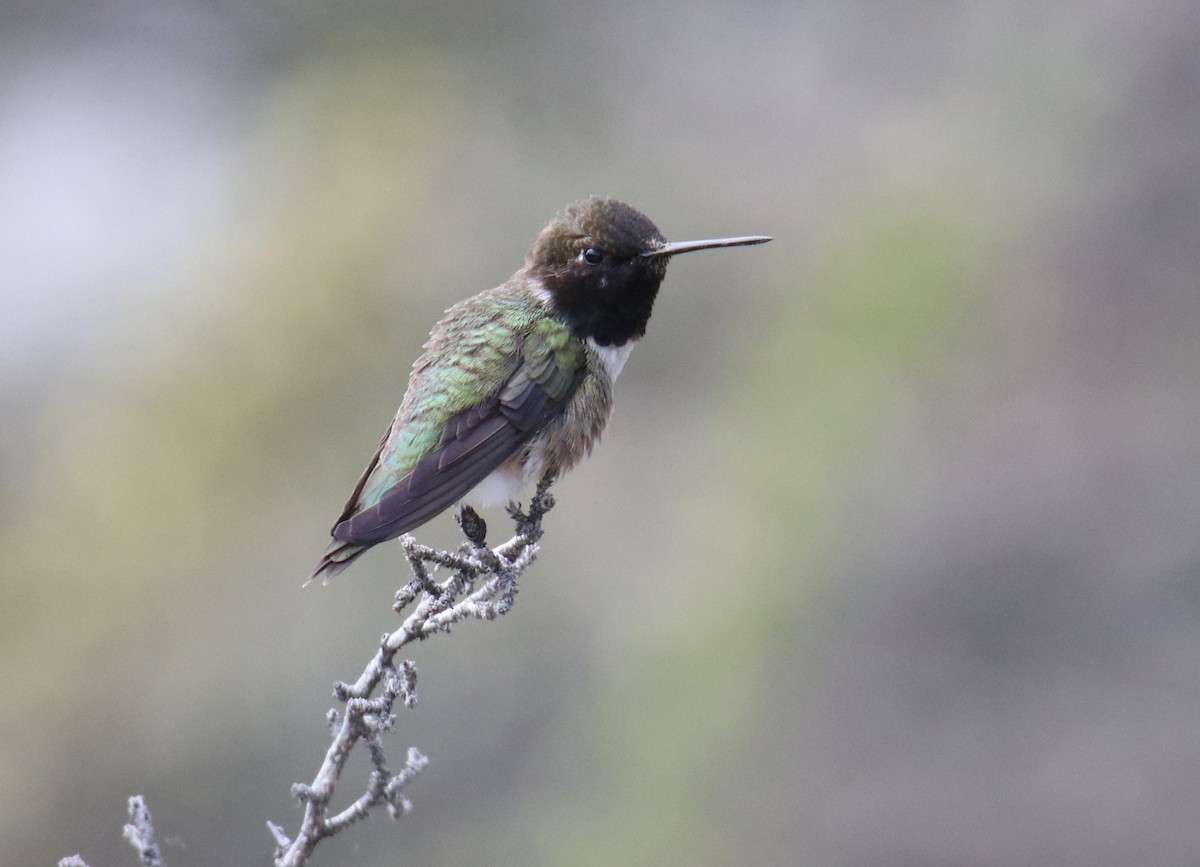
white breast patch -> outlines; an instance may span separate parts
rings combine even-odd
[[[623,368],[633,348],[636,341],[629,340],[622,346],[600,346],[591,338],[587,338],[587,344],[598,356],[603,364],[611,382],[615,382],[619,374]]]

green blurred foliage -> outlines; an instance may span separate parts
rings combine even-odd
[[[174,865],[268,862],[267,819],[296,824],[289,784],[312,775],[324,747],[328,683],[357,674],[384,629],[401,557],[384,545],[331,586],[299,592],[341,503],[400,399],[410,362],[441,309],[508,276],[553,210],[587,193],[617,194],[646,211],[671,238],[767,231],[772,245],[672,264],[649,334],[625,371],[604,448],[561,483],[542,552],[511,615],[417,647],[421,702],[389,738],[394,757],[412,743],[433,758],[410,792],[417,809],[397,826],[375,818],[322,850],[320,863],[1093,864],[1106,852],[1138,851],[1138,863],[1190,863],[1200,847],[1188,816],[1200,789],[1172,771],[1200,760],[1187,720],[1194,706],[1197,373],[1200,67],[1191,48],[1200,23],[1187,5],[981,4],[956,10],[864,4],[422,5],[265,3],[146,11],[118,2],[93,32],[85,4],[7,9],[3,145],[14,152],[78,114],[97,134],[20,167],[35,180],[56,177],[111,135],[121,144],[93,165],[119,195],[94,201],[92,186],[3,205],[12,238],[29,221],[92,209],[125,258],[93,255],[80,220],[51,259],[4,280],[38,341],[1,372],[5,605],[1,607],[0,833],[8,863],[46,863],[79,849],[92,864],[122,863],[121,812],[128,793],[146,794]],[[125,208],[140,199],[179,234],[164,254]],[[182,201],[158,193],[193,163],[208,167]],[[21,308],[57,273],[82,273],[80,283]],[[448,518],[421,531],[433,545],[454,541]],[[88,283],[114,288],[99,308],[85,306]]]

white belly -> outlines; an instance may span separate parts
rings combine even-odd
[[[464,496],[462,502],[475,508],[487,508],[506,505],[509,501],[515,501],[526,484],[527,474],[526,469],[514,461],[505,464],[494,471]]]

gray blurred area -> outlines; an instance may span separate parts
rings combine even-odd
[[[421,701],[389,738],[393,762],[414,744],[432,760],[409,791],[416,809],[396,825],[380,815],[320,848],[314,864],[660,865],[1197,865],[1200,852],[1200,8],[1193,2],[762,3],[100,2],[7,2],[0,20],[0,863],[35,866],[79,851],[94,867],[134,863],[120,832],[127,795],[147,796],[169,866],[270,864],[268,819],[297,828],[291,783],[311,778],[324,751],[331,682],[355,677],[394,618],[388,607],[403,570],[398,546],[381,546],[330,586],[301,589],[343,501],[400,400],[409,364],[444,307],[507,278],[546,219],[591,192],[619,196],[647,212],[671,239],[769,232],[767,247],[689,256],[672,264],[647,336],[626,367],[603,448],[559,485],[542,552],[509,616],[415,646]],[[431,545],[455,542],[447,516],[419,533]],[[348,801],[365,783],[358,763],[339,790]]]

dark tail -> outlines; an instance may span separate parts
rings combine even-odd
[[[322,557],[317,567],[307,579],[302,586],[307,586],[320,576],[324,584],[345,569],[356,559],[372,546],[357,544],[337,539],[334,539]]]

